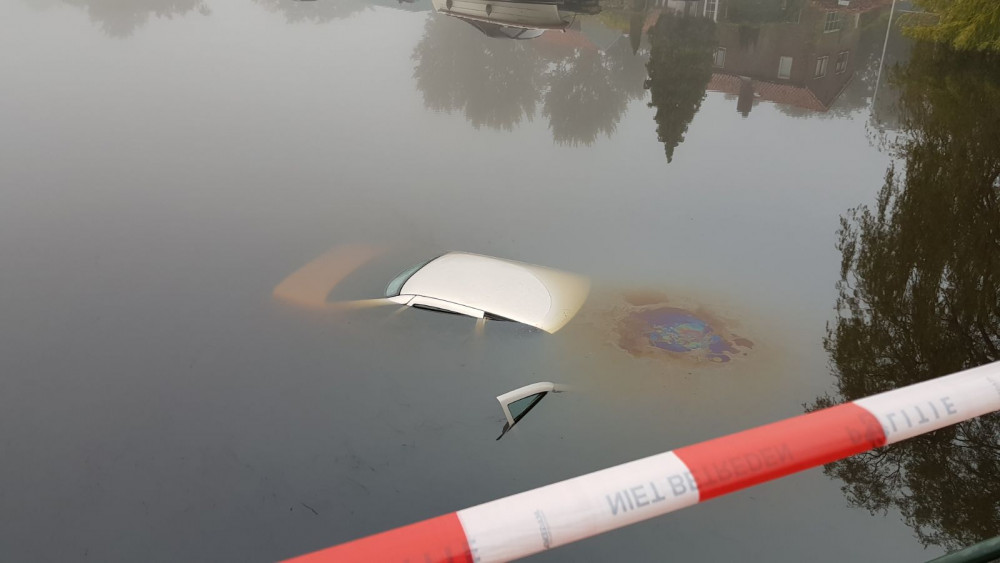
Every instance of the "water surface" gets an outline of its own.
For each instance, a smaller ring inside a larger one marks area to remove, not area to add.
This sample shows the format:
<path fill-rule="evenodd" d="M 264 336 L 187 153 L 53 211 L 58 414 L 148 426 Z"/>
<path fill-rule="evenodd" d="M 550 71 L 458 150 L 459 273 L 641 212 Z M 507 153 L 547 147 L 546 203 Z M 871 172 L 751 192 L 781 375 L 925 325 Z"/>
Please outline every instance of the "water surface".
<path fill-rule="evenodd" d="M 464 20 L 434 11 L 431 1 L 17 0 L 0 4 L 0 187 L 0 560 L 272 560 L 319 548 L 604 467 L 1000 358 L 999 112 L 997 62 L 908 42 L 889 24 L 887 2 L 842 11 L 830 2 L 791 2 L 756 12 L 733 0 L 710 12 L 704 2 L 604 2 L 567 5 L 568 27 L 522 41 L 492 37 Z M 614 560 L 916 561 L 1000 533 L 996 416 L 864 457 L 810 471 L 535 557 L 547 561 Z M 551 266 L 592 277 L 595 291 L 577 318 L 554 336 L 518 325 L 386 307 L 307 307 L 274 297 L 282 279 L 344 244 L 384 248 L 386 253 L 342 277 L 330 300 L 376 298 L 400 270 L 449 250 L 463 250 Z M 672 308 L 688 312 L 686 345 L 698 347 L 715 334 L 734 351 L 728 363 L 671 352 L 633 355 L 622 347 L 617 320 L 629 310 Z M 493 397 L 536 380 L 569 384 L 575 391 L 550 396 L 498 442 L 503 416 Z M 628 304 L 639 291 L 656 300 Z"/>

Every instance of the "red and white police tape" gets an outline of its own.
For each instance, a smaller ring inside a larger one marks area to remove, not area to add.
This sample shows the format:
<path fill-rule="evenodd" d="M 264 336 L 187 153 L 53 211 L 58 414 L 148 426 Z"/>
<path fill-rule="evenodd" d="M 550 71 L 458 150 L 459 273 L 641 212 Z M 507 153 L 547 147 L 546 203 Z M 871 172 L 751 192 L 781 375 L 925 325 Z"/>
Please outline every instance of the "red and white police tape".
<path fill-rule="evenodd" d="M 304 555 L 290 560 L 297 563 L 383 561 L 505 561 L 523 557 L 696 504 L 712 498 L 1000 410 L 1000 362 L 987 365 L 641 459 Z"/>

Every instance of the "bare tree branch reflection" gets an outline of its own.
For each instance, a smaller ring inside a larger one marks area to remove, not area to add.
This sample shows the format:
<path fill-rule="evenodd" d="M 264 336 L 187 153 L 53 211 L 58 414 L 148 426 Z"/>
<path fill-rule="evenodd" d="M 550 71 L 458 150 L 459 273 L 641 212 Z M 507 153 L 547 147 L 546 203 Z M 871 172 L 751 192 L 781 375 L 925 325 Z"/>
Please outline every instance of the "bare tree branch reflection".
<path fill-rule="evenodd" d="M 838 247 L 842 254 L 837 318 L 825 341 L 837 380 L 837 397 L 821 397 L 809 408 L 820 408 L 842 400 L 851 400 L 1000 359 L 1000 59 L 959 53 L 932 44 L 918 44 L 909 63 L 895 71 L 893 81 L 900 92 L 899 111 L 904 135 L 894 148 L 905 167 L 905 175 L 890 167 L 874 210 L 862 206 L 843 217 Z M 850 503 L 876 513 L 898 508 L 924 545 L 937 545 L 952 549 L 995 536 L 1000 528 L 1000 416 L 994 414 L 826 466 L 825 473 L 844 482 L 843 489 Z"/>

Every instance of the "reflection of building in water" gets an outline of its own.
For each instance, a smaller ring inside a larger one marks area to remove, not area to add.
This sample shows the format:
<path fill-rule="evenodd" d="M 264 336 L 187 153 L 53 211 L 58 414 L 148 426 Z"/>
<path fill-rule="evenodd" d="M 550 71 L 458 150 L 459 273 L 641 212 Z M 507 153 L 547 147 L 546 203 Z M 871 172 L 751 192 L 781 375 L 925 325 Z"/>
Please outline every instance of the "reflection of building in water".
<path fill-rule="evenodd" d="M 433 0 L 435 11 L 461 19 L 475 27 L 489 37 L 513 39 L 531 39 L 541 36 L 546 30 L 565 30 L 573 24 L 577 15 L 581 13 L 595 14 L 601 12 L 597 0 L 572 0 L 544 2 L 525 2 L 482 0 Z"/>
<path fill-rule="evenodd" d="M 746 118 L 757 101 L 786 104 L 815 112 L 826 112 L 854 77 L 861 27 L 875 16 L 867 13 L 887 5 L 888 0 L 653 0 L 654 7 L 673 12 L 708 18 L 716 22 L 717 45 L 713 59 L 713 74 L 707 90 L 727 93 L 737 97 L 737 110 Z"/>

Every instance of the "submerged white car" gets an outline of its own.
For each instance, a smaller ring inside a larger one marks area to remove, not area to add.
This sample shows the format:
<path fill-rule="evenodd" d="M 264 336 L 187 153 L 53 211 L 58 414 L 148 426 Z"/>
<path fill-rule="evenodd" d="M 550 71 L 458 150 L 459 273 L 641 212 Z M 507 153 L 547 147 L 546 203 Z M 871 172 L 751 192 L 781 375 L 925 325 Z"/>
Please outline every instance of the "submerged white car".
<path fill-rule="evenodd" d="M 336 312 L 396 303 L 418 308 L 464 315 L 475 318 L 515 321 L 553 333 L 560 329 L 575 316 L 588 296 L 590 285 L 588 278 L 551 268 L 464 252 L 450 252 L 411 267 L 396 276 L 387 286 L 384 298 L 332 302 L 328 300 L 335 287 L 354 272 L 385 252 L 384 248 L 367 245 L 340 245 L 307 264 L 280 282 L 272 292 L 276 299 L 295 306 L 315 310 Z M 564 386 L 546 382 L 538 382 L 496 396 L 506 419 L 498 441 L 546 396 L 566 390 Z"/>
<path fill-rule="evenodd" d="M 418 308 L 461 314 L 480 319 L 510 320 L 532 326 L 550 333 L 556 332 L 573 318 L 586 300 L 590 286 L 587 278 L 555 269 L 464 252 L 449 252 L 405 270 L 389 283 L 384 298 L 349 301 L 328 301 L 329 296 L 340 283 L 354 272 L 385 252 L 384 248 L 367 245 L 340 245 L 299 269 L 276 286 L 273 292 L 275 298 L 285 303 L 314 310 L 341 311 L 397 303 Z"/>
<path fill-rule="evenodd" d="M 552 333 L 560 329 L 576 315 L 589 293 L 589 281 L 584 277 L 545 267 L 464 252 L 450 252 L 410 268 L 400 274 L 388 284 L 384 295 L 392 301 L 414 307 L 465 315 L 477 318 L 515 321 Z"/>

